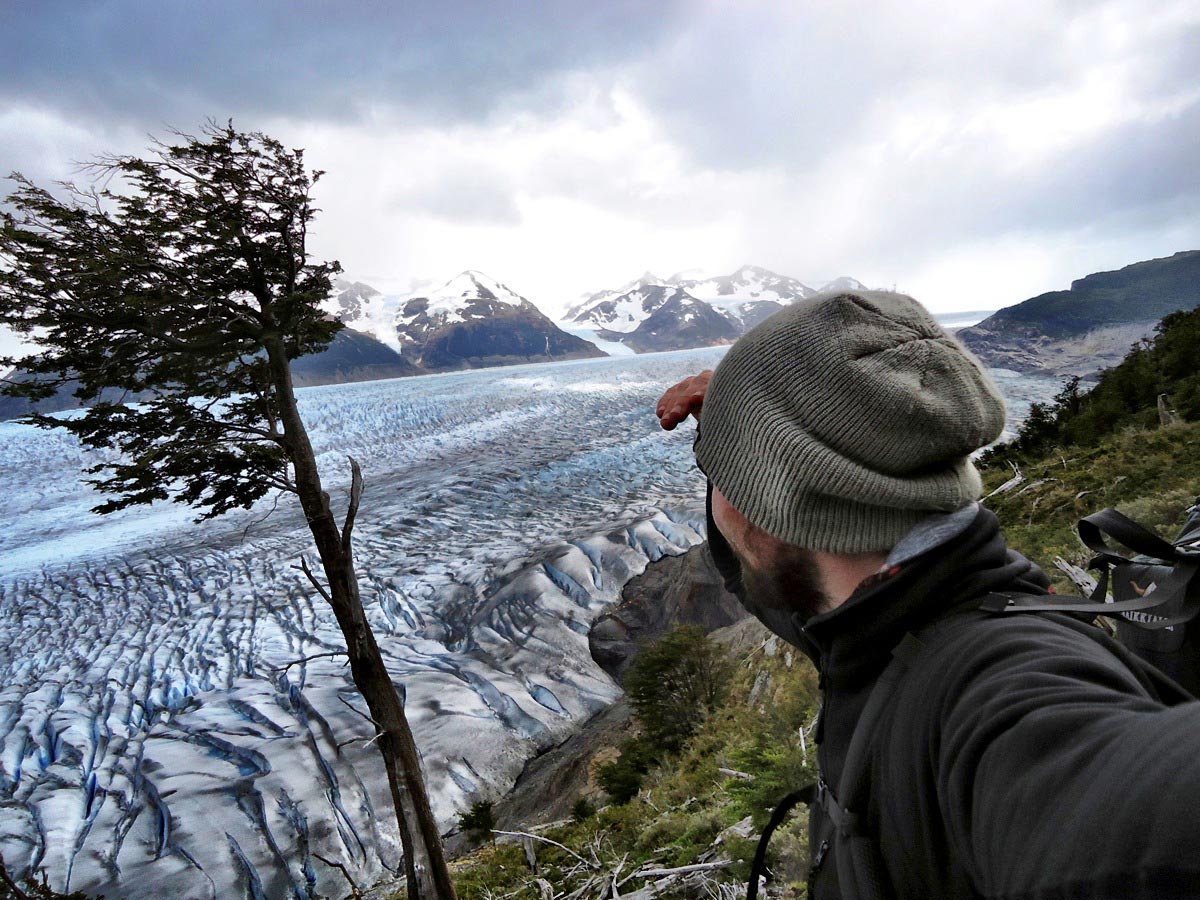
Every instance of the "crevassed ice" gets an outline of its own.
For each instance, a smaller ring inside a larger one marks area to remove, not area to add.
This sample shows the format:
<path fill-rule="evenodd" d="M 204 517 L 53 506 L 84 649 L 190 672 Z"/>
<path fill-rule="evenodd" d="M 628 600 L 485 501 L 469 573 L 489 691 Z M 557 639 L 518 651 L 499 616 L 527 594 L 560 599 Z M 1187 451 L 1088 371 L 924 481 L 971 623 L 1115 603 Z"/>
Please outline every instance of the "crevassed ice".
<path fill-rule="evenodd" d="M 341 896 L 346 883 L 315 856 L 340 860 L 362 885 L 399 867 L 399 843 L 384 776 L 360 702 L 339 656 L 341 637 L 331 615 L 294 566 L 311 541 L 290 499 L 196 527 L 189 510 L 168 504 L 98 518 L 86 511 L 101 498 L 79 483 L 81 468 L 93 460 L 64 435 L 0 423 L 0 495 L 9 541 L 0 551 L 0 853 L 15 871 L 44 870 L 54 887 L 128 897 Z M 406 691 L 406 708 L 424 760 L 436 814 L 445 828 L 472 800 L 505 791 L 531 755 L 559 741 L 618 695 L 618 688 L 589 658 L 586 635 L 591 620 L 650 559 L 681 552 L 703 538 L 703 484 L 690 459 L 691 428 L 659 431 L 652 408 L 665 385 L 718 361 L 722 349 L 496 369 L 302 390 L 301 403 L 336 507 L 345 505 L 349 454 L 360 460 L 367 482 L 355 542 L 365 605 L 395 679 Z"/>

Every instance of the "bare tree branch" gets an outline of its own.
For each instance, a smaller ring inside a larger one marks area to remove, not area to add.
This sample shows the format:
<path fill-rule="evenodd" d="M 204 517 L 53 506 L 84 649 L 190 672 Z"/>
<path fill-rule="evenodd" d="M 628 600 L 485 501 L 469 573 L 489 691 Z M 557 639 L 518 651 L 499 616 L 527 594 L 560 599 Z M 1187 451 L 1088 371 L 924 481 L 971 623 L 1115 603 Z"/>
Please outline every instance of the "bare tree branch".
<path fill-rule="evenodd" d="M 567 853 L 590 869 L 596 869 L 597 867 L 594 863 L 586 859 L 559 842 L 538 835 L 530 834 L 526 832 L 515 832 L 493 829 L 492 833 L 502 835 L 533 839 L 547 844 L 555 846 Z"/>
<path fill-rule="evenodd" d="M 360 466 L 353 457 L 348 457 L 352 472 L 352 481 L 348 509 L 341 537 L 343 552 L 349 554 L 351 547 L 351 535 L 363 491 L 363 480 Z"/>
<path fill-rule="evenodd" d="M 30 900 L 29 896 L 22 890 L 10 876 L 5 865 L 2 857 L 0 857 L 0 879 L 17 900 Z"/>
<path fill-rule="evenodd" d="M 353 712 L 372 724 L 378 729 L 382 731 L 383 730 L 379 723 L 369 715 L 356 708 L 343 697 L 339 693 L 336 698 Z"/>
<path fill-rule="evenodd" d="M 674 868 L 639 870 L 628 876 L 626 880 L 633 878 L 656 878 L 726 868 L 733 864 L 731 860 L 719 860 L 712 862 L 692 864 Z"/>
<path fill-rule="evenodd" d="M 292 568 L 299 568 L 308 578 L 311 583 L 314 587 L 328 603 L 333 604 L 331 596 L 319 582 L 308 566 L 306 557 L 302 554 L 300 558 L 300 565 Z"/>
<path fill-rule="evenodd" d="M 306 656 L 289 662 L 281 666 L 267 666 L 272 670 L 278 672 L 283 672 L 296 665 L 302 665 L 313 660 L 347 655 L 345 651 L 332 651 Z"/>
<path fill-rule="evenodd" d="M 351 887 L 351 896 L 357 900 L 363 896 L 361 890 L 353 879 L 344 865 L 339 861 L 330 860 L 314 852 L 313 856 L 322 862 L 341 871 L 342 874 Z"/>

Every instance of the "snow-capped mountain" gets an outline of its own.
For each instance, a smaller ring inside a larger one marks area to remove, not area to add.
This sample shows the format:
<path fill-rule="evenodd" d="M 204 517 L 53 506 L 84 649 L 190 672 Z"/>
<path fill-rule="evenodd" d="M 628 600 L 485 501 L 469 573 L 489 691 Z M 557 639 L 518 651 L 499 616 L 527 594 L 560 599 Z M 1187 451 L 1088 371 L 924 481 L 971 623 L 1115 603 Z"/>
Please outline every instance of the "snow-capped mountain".
<path fill-rule="evenodd" d="M 587 304 L 567 313 L 568 320 L 608 332 L 619 334 L 632 333 L 664 303 L 680 289 L 665 284 L 648 273 L 640 279 L 616 291 L 606 291 L 595 294 Z"/>
<path fill-rule="evenodd" d="M 592 329 L 600 340 L 618 342 L 638 352 L 681 349 L 729 343 L 741 333 L 741 329 L 714 307 L 695 297 L 681 287 L 664 283 L 651 273 L 647 273 L 620 291 L 605 291 L 592 295 L 590 303 L 575 308 L 574 325 Z"/>
<path fill-rule="evenodd" d="M 600 337 L 619 340 L 639 353 L 692 348 L 733 343 L 743 330 L 727 316 L 707 303 L 694 297 L 682 288 L 663 285 L 646 287 L 642 292 L 653 309 L 634 330 L 625 333 L 600 331 Z"/>
<path fill-rule="evenodd" d="M 623 329 L 609 327 L 621 317 L 607 311 L 614 308 L 613 304 L 624 296 L 652 286 L 670 283 L 647 271 L 641 277 L 614 290 L 605 290 L 584 296 L 582 300 L 567 309 L 562 321 L 574 322 L 618 331 Z M 638 318 L 639 323 L 645 316 Z M 628 331 L 637 326 L 634 324 Z M 602 311 L 594 313 L 598 308 Z"/>
<path fill-rule="evenodd" d="M 428 370 L 475 367 L 605 355 L 591 344 L 559 329 L 530 301 L 480 272 L 466 270 L 435 290 L 392 299 L 362 284 L 348 284 L 328 303 L 331 310 L 350 326 L 372 333 L 396 349 L 409 361 Z"/>
<path fill-rule="evenodd" d="M 704 277 L 691 269 L 661 280 L 649 272 L 622 288 L 594 293 L 567 311 L 564 321 L 595 330 L 597 337 L 620 342 L 639 351 L 703 346 L 728 342 L 782 308 L 819 292 L 798 279 L 746 264 L 728 276 Z M 821 287 L 829 290 L 864 288 L 857 280 L 844 277 Z M 681 317 L 673 326 L 670 320 L 673 313 Z"/>
<path fill-rule="evenodd" d="M 398 352 L 401 348 L 395 339 L 392 323 L 395 313 L 396 299 L 388 297 L 368 284 L 340 279 L 333 284 L 334 292 L 323 305 L 325 311 L 342 321 L 347 327 L 372 336 Z"/>
<path fill-rule="evenodd" d="M 739 325 L 742 330 L 748 329 L 780 309 L 798 300 L 814 295 L 817 291 L 795 278 L 781 275 L 757 266 L 744 265 L 732 274 L 704 279 L 674 276 L 673 283 L 687 290 L 691 295 L 707 302 Z"/>
<path fill-rule="evenodd" d="M 852 277 L 846 276 L 842 276 L 822 285 L 818 292 L 824 293 L 830 291 L 843 290 L 869 290 L 868 287 Z"/>

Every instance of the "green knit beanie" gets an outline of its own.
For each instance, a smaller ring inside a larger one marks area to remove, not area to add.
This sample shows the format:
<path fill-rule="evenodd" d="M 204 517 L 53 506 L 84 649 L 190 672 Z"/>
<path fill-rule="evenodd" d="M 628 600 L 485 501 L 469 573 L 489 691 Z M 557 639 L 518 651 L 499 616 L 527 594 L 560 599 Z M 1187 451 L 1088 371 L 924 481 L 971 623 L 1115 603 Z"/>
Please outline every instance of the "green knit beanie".
<path fill-rule="evenodd" d="M 720 362 L 707 389 L 695 451 L 698 464 L 724 496 L 748 520 L 784 542 L 819 551 L 849 553 L 888 550 L 914 525 L 932 511 L 953 511 L 980 497 L 981 482 L 968 454 L 998 438 L 1006 419 L 1003 397 L 977 361 L 912 298 L 893 292 L 859 291 L 818 295 L 785 308 L 743 335 Z"/>

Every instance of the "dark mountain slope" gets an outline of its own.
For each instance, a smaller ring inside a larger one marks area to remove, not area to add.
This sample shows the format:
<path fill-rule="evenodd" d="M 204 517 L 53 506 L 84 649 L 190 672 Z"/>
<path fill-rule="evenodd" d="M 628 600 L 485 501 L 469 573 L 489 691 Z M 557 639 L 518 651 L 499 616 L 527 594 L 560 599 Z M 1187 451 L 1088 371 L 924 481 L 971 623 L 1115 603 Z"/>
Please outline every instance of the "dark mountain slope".
<path fill-rule="evenodd" d="M 1086 375 L 1119 362 L 1132 344 L 1152 334 L 1155 324 L 1167 314 L 1200 306 L 1200 251 L 1184 251 L 1169 257 L 1136 263 L 1115 271 L 1095 273 L 1072 283 L 1070 290 L 1046 293 L 999 311 L 977 325 L 957 332 L 958 338 L 987 364 L 1016 370 Z"/>

